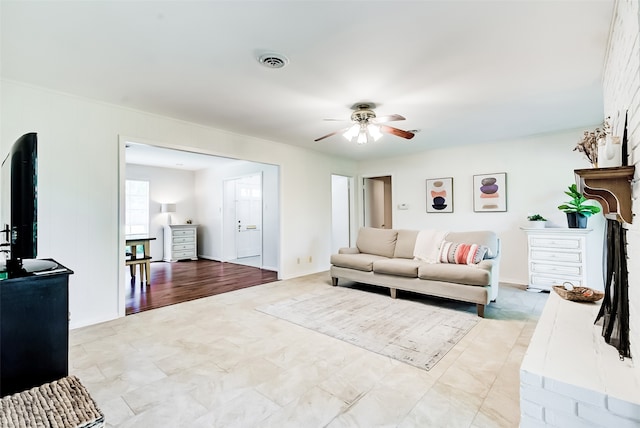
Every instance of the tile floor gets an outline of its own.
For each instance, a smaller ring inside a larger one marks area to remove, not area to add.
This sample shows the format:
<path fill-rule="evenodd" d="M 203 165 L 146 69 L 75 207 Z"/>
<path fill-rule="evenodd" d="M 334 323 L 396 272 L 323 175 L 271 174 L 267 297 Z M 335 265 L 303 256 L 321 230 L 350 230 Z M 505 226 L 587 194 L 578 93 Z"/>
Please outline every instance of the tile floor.
<path fill-rule="evenodd" d="M 519 367 L 548 294 L 530 293 L 514 285 L 502 285 L 497 303 L 488 305 L 484 318 L 429 372 L 419 369 L 256 311 L 254 307 L 311 292 L 331 292 L 330 279 L 327 272 L 253 287 L 137 314 L 105 323 L 71 331 L 70 373 L 79 377 L 104 413 L 109 427 L 445 427 L 517 427 L 519 422 Z M 458 310 L 475 311 L 475 305 L 439 301 Z M 399 292 L 399 298 L 412 298 Z"/>

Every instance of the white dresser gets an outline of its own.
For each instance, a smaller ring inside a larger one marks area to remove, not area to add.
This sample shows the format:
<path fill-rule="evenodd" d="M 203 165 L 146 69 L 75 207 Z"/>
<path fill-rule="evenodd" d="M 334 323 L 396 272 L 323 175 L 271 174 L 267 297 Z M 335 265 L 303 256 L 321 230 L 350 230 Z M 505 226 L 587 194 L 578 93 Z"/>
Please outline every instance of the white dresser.
<path fill-rule="evenodd" d="M 528 286 L 533 289 L 550 290 L 553 285 L 562 285 L 566 280 L 577 286 L 590 286 L 587 282 L 588 273 L 587 254 L 587 236 L 593 229 L 561 228 L 550 228 L 534 229 L 522 228 L 527 235 L 528 241 Z"/>
<path fill-rule="evenodd" d="M 173 262 L 186 259 L 197 260 L 197 225 L 191 224 L 185 224 L 183 225 L 168 225 L 164 227 L 164 256 L 163 260 L 169 262 Z"/>

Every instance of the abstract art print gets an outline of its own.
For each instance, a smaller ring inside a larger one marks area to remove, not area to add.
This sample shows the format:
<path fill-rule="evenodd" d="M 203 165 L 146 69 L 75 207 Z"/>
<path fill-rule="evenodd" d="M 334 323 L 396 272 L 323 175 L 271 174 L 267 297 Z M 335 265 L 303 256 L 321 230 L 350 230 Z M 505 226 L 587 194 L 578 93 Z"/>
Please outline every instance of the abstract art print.
<path fill-rule="evenodd" d="M 426 189 L 427 193 L 426 204 L 426 209 L 427 213 L 453 213 L 453 177 L 445 177 L 447 178 L 429 179 L 426 180 Z"/>
<path fill-rule="evenodd" d="M 473 204 L 475 212 L 507 212 L 507 200 L 506 173 L 494 173 L 492 174 L 473 175 Z"/>

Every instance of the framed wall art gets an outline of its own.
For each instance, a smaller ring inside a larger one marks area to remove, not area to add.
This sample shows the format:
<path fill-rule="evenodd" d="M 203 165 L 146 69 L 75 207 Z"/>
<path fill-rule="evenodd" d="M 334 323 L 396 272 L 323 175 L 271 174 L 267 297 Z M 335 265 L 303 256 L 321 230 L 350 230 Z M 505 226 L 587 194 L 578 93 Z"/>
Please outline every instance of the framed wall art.
<path fill-rule="evenodd" d="M 492 174 L 473 175 L 473 202 L 474 212 L 507 212 L 507 196 L 506 173 L 494 173 Z"/>
<path fill-rule="evenodd" d="M 426 213 L 453 213 L 453 177 L 445 177 L 447 178 L 427 179 L 426 182 Z"/>

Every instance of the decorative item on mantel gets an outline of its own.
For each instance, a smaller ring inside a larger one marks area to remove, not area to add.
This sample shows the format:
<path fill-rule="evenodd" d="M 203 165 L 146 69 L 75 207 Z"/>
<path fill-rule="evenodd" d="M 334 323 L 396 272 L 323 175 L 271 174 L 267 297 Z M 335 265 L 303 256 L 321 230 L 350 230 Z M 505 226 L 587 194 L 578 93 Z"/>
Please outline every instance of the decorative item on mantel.
<path fill-rule="evenodd" d="M 573 184 L 567 187 L 569 188 L 564 193 L 572 198 L 572 200 L 558 206 L 558 209 L 566 213 L 569 228 L 586 228 L 588 218 L 592 215 L 600 212 L 600 208 L 596 206 L 584 204 L 588 199 L 577 189 L 577 184 Z"/>
<path fill-rule="evenodd" d="M 527 217 L 528 221 L 528 227 L 531 228 L 537 228 L 541 229 L 546 227 L 546 221 L 548 220 L 539 214 L 534 214 Z"/>
<path fill-rule="evenodd" d="M 565 281 L 562 286 L 554 285 L 553 287 L 554 291 L 561 297 L 566 300 L 581 302 L 595 302 L 602 299 L 605 294 L 601 291 L 592 289 L 587 287 L 575 286 L 570 281 Z"/>
<path fill-rule="evenodd" d="M 598 167 L 617 167 L 622 165 L 622 145 L 620 136 L 615 136 L 610 120 L 612 119 L 608 116 L 605 122 L 604 127 L 605 137 L 598 140 L 598 152 L 597 156 L 598 162 Z"/>
<path fill-rule="evenodd" d="M 604 122 L 602 129 L 598 128 L 592 131 L 585 130 L 582 138 L 574 149 L 585 154 L 590 163 L 596 168 L 598 167 L 598 150 L 601 139 L 604 145 L 605 137 L 611 133 L 610 117 L 607 117 Z"/>

